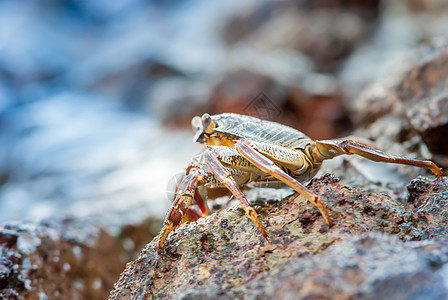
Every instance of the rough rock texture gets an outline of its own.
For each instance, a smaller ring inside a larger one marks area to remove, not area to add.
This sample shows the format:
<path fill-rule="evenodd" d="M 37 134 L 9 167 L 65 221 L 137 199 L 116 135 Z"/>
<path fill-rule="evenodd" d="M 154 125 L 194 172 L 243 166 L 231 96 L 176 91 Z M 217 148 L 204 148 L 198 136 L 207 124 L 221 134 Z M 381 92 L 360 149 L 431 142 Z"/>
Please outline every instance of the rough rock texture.
<path fill-rule="evenodd" d="M 400 98 L 405 104 L 407 118 L 412 127 L 421 135 L 431 152 L 438 154 L 448 155 L 448 141 L 446 138 L 448 131 L 448 46 L 440 49 L 434 49 L 409 70 L 400 83 L 397 88 L 397 93 Z"/>
<path fill-rule="evenodd" d="M 109 299 L 157 299 L 163 297 L 178 299 L 217 298 L 230 299 L 234 298 L 279 297 L 283 299 L 350 299 L 355 297 L 362 299 L 378 299 L 387 295 L 393 295 L 395 299 L 420 299 L 427 294 L 431 300 L 448 296 L 447 289 L 442 278 L 446 277 L 448 253 L 446 241 L 414 242 L 431 238 L 444 238 L 447 230 L 448 212 L 448 181 L 439 179 L 416 178 L 408 187 L 410 193 L 409 206 L 404 206 L 384 194 L 376 194 L 338 184 L 338 180 L 331 175 L 311 181 L 310 189 L 321 195 L 334 223 L 333 227 L 328 227 L 316 208 L 299 197 L 292 195 L 279 202 L 258 203 L 255 207 L 269 234 L 269 241 L 264 240 L 253 224 L 240 208 L 225 209 L 195 223 L 188 223 L 181 226 L 169 237 L 161 256 L 157 256 L 154 241 L 147 245 L 138 259 L 127 265 Z M 390 234 L 385 237 L 378 233 Z"/>
<path fill-rule="evenodd" d="M 363 92 L 356 104 L 355 122 L 358 127 L 363 126 L 361 134 L 377 141 L 383 149 L 389 149 L 393 144 L 406 143 L 410 153 L 420 152 L 420 157 L 427 155 L 427 151 L 421 151 L 419 144 L 421 139 L 431 153 L 432 157 L 427 157 L 446 169 L 448 165 L 448 142 L 446 138 L 448 133 L 448 45 L 445 41 L 444 45 L 428 46 L 423 48 L 406 64 L 406 68 L 401 69 L 382 81 L 375 84 Z"/>
<path fill-rule="evenodd" d="M 446 299 L 448 292 L 447 286 L 440 283 L 447 277 L 446 268 L 441 266 L 448 258 L 447 241 L 437 242 L 420 242 L 404 243 L 394 237 L 372 233 L 362 236 L 350 237 L 343 241 L 329 247 L 327 251 L 316 255 L 294 256 L 285 264 L 258 275 L 252 280 L 238 287 L 229 290 L 222 286 L 211 285 L 187 290 L 184 295 L 178 298 L 189 299 L 207 298 L 234 299 L 271 299 L 275 297 L 282 299 Z"/>
<path fill-rule="evenodd" d="M 66 219 L 62 221 L 43 221 L 39 223 L 24 222 L 0 226 L 0 299 L 104 299 L 110 290 L 114 281 L 124 266 L 129 256 L 117 240 L 92 223 L 84 220 Z"/>

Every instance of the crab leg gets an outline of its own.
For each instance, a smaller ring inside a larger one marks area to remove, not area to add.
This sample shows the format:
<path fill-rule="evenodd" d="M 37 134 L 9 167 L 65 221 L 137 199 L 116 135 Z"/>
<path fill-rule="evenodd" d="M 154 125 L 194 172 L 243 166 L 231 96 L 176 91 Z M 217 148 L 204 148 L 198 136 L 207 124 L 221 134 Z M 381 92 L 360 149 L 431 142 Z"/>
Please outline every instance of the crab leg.
<path fill-rule="evenodd" d="M 184 218 L 185 213 L 187 209 L 191 204 L 194 197 L 197 184 L 202 178 L 202 175 L 199 170 L 195 170 L 195 171 L 186 176 L 180 184 L 178 190 L 177 190 L 175 199 L 172 204 L 168 212 L 164 221 L 163 227 L 160 232 L 159 237 L 157 249 L 158 253 L 160 254 L 162 246 L 168 235 L 172 231 L 181 223 Z"/>
<path fill-rule="evenodd" d="M 262 235 L 267 239 L 267 233 L 263 226 L 259 220 L 256 211 L 250 206 L 249 202 L 238 186 L 237 182 L 235 180 L 230 173 L 222 164 L 218 159 L 215 151 L 210 148 L 208 148 L 204 153 L 205 162 L 210 169 L 220 182 L 221 181 L 240 202 L 243 208 L 248 216 L 257 226 Z"/>
<path fill-rule="evenodd" d="M 157 250 L 160 255 L 163 244 L 170 232 L 182 223 L 194 219 L 198 219 L 202 215 L 208 214 L 208 209 L 205 200 L 207 192 L 206 188 L 217 188 L 227 186 L 216 176 L 215 172 L 210 171 L 208 166 L 204 162 L 204 153 L 199 157 L 200 165 L 191 165 L 187 170 L 187 174 L 180 183 L 177 189 L 174 200 L 167 214 L 162 228 L 159 235 Z M 235 169 L 227 169 L 221 165 L 232 180 L 240 182 L 246 182 L 251 175 L 246 171 Z M 195 207 L 190 205 L 194 201 L 198 205 Z"/>
<path fill-rule="evenodd" d="M 250 142 L 244 139 L 240 139 L 235 143 L 235 147 L 236 151 L 259 168 L 263 171 L 270 174 L 279 180 L 283 182 L 295 190 L 309 201 L 318 208 L 327 223 L 327 224 L 331 225 L 331 220 L 319 196 L 313 193 L 304 186 L 298 182 L 292 177 L 286 173 L 282 170 L 272 161 L 261 154 L 256 150 L 256 146 L 251 144 Z"/>
<path fill-rule="evenodd" d="M 321 160 L 331 158 L 341 154 L 355 154 L 374 161 L 408 165 L 429 169 L 432 173 L 438 177 L 442 176 L 442 171 L 437 165 L 430 161 L 417 160 L 391 155 L 382 151 L 372 148 L 349 139 L 343 140 L 330 140 L 316 141 L 317 150 L 315 154 L 318 160 Z"/>
<path fill-rule="evenodd" d="M 206 187 L 198 187 L 196 190 L 194 197 L 195 202 L 197 205 L 198 210 L 199 208 L 198 217 L 196 220 L 202 215 L 202 216 L 207 215 L 209 214 L 209 210 L 205 200 L 204 201 L 204 197 L 206 199 L 207 192 L 205 188 Z"/>
<path fill-rule="evenodd" d="M 209 214 L 209 210 L 204 199 L 208 198 L 207 197 L 207 191 L 205 187 L 201 186 L 196 189 L 194 193 L 194 201 L 196 205 L 192 205 L 187 208 L 186 212 L 188 217 L 184 216 L 184 218 L 191 222 L 192 220 L 197 221 L 201 217 L 205 215 Z M 192 170 L 195 172 L 201 167 L 193 164 L 190 164 L 185 174 L 180 178 L 179 177 L 175 178 L 178 183 L 175 189 L 176 193 L 174 193 L 171 203 L 173 203 L 175 199 L 178 194 L 179 187 L 183 180 Z"/>

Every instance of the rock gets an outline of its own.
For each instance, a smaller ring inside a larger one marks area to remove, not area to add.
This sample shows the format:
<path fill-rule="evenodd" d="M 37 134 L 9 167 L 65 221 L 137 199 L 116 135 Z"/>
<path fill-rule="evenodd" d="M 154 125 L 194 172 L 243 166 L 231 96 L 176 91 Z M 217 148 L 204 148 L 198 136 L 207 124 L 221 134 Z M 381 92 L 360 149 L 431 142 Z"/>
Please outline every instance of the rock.
<path fill-rule="evenodd" d="M 418 178 L 409 189 L 414 190 L 413 186 L 426 185 L 429 191 L 438 185 L 438 193 L 414 192 L 411 197 L 414 207 L 406 207 L 382 193 L 368 193 L 360 189 L 340 185 L 335 177 L 328 175 L 310 182 L 309 189 L 321 195 L 334 223 L 333 227 L 328 227 L 317 209 L 300 197 L 293 195 L 279 202 L 258 203 L 255 207 L 269 234 L 269 241 L 265 241 L 254 225 L 239 207 L 222 210 L 196 222 L 183 224 L 168 238 L 161 255 L 157 257 L 155 240 L 147 245 L 142 251 L 138 259 L 128 264 L 110 295 L 110 299 L 153 299 L 166 297 L 176 299 L 215 298 L 225 299 L 262 297 L 288 299 L 302 298 L 337 299 L 361 298 L 376 299 L 389 295 L 399 298 L 419 298 L 427 292 L 431 300 L 447 296 L 447 290 L 443 283 L 448 256 L 447 241 L 406 242 L 445 236 L 447 217 L 448 182 Z M 427 209 L 418 205 L 429 201 L 434 209 Z M 365 235 L 366 231 L 377 233 Z"/>
<path fill-rule="evenodd" d="M 162 220 L 150 217 L 146 219 L 141 222 L 134 224 L 125 224 L 120 228 L 120 232 L 116 238 L 127 252 L 130 259 L 136 259 L 138 256 L 141 250 L 152 238 L 158 234 L 162 225 Z"/>
<path fill-rule="evenodd" d="M 448 45 L 425 53 L 423 57 L 419 57 L 418 61 L 409 70 L 396 88 L 397 95 L 405 105 L 406 116 L 412 128 L 418 132 L 428 147 L 430 151 L 436 154 L 448 155 L 448 142 L 446 138 L 448 134 L 448 89 L 447 85 L 448 79 Z"/>
<path fill-rule="evenodd" d="M 448 9 L 448 6 L 446 1 L 440 0 L 407 0 L 406 3 L 409 8 L 413 13 L 434 12 L 439 12 L 442 10 L 444 11 Z"/>
<path fill-rule="evenodd" d="M 378 16 L 380 2 L 376 0 L 370 1 L 353 1 L 349 3 L 341 1 L 325 1 L 284 1 L 280 3 L 267 3 L 251 5 L 247 5 L 230 17 L 223 29 L 223 39 L 230 45 L 245 43 L 261 48 L 270 50 L 277 49 L 288 49 L 300 52 L 311 58 L 315 64 L 317 72 L 331 72 L 355 49 L 360 45 L 362 41 L 374 26 Z"/>
<path fill-rule="evenodd" d="M 66 219 L 61 221 L 49 220 L 38 223 L 32 222 L 9 223 L 0 226 L 0 299 L 104 299 L 129 257 L 119 241 L 91 222 L 84 220 Z"/>
<path fill-rule="evenodd" d="M 379 148 L 405 156 L 411 153 L 419 153 L 419 157 L 425 157 L 434 161 L 444 169 L 448 164 L 448 143 L 446 137 L 448 133 L 448 91 L 447 87 L 448 77 L 448 45 L 445 41 L 445 44 L 422 48 L 403 66 L 398 69 L 383 80 L 372 85 L 361 94 L 355 106 L 354 124 L 358 129 L 355 134 L 367 137 L 377 142 Z M 402 149 L 397 151 L 392 149 L 400 144 Z"/>
<path fill-rule="evenodd" d="M 232 299 L 256 299 L 260 298 L 299 299 L 443 299 L 448 296 L 448 288 L 441 282 L 446 276 L 446 266 L 441 267 L 447 262 L 447 241 L 437 242 L 420 242 L 404 243 L 395 237 L 371 233 L 365 235 L 350 237 L 343 241 L 330 246 L 325 252 L 315 255 L 295 256 L 290 258 L 288 263 L 259 274 L 250 281 L 240 286 L 228 289 L 222 286 L 212 285 L 207 285 L 187 290 L 175 299 L 198 299 L 203 298 Z"/>
<path fill-rule="evenodd" d="M 447 185 L 446 180 L 431 181 L 426 178 L 419 177 L 411 182 L 407 188 L 410 194 L 407 206 L 412 209 L 415 216 L 422 221 L 417 224 L 419 231 L 423 233 L 422 239 L 424 239 L 432 237 L 445 238 L 448 231 L 448 224 L 444 221 L 448 216 L 445 204 L 448 198 L 448 192 L 446 188 Z"/>
<path fill-rule="evenodd" d="M 354 123 L 358 126 L 367 126 L 384 117 L 390 116 L 391 114 L 398 119 L 403 118 L 403 108 L 400 107 L 401 103 L 392 89 L 396 86 L 398 80 L 395 75 L 392 75 L 387 78 L 374 83 L 362 91 L 354 105 L 354 112 L 353 117 Z"/>

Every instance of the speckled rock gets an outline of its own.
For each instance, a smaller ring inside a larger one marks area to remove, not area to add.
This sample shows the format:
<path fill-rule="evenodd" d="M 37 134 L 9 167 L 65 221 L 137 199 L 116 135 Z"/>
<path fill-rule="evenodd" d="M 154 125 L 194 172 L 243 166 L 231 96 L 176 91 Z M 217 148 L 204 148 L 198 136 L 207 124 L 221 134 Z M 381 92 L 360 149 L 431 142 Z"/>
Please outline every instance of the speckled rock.
<path fill-rule="evenodd" d="M 186 290 L 178 299 L 270 299 L 274 298 L 283 299 L 446 299 L 448 295 L 448 289 L 442 282 L 447 279 L 448 241 L 416 242 L 404 243 L 395 237 L 386 235 L 369 233 L 365 235 L 350 237 L 329 247 L 327 251 L 316 255 L 292 256 L 287 263 L 259 274 L 252 280 L 240 286 L 229 289 L 223 286 L 207 285 Z"/>
<path fill-rule="evenodd" d="M 104 299 L 129 256 L 117 240 L 89 221 L 76 219 L 67 219 L 60 221 L 51 220 L 38 223 L 29 222 L 11 223 L 0 226 L 0 299 Z"/>
<path fill-rule="evenodd" d="M 411 194 L 411 204 L 407 207 L 393 200 L 386 194 L 366 192 L 360 189 L 340 185 L 334 176 L 327 175 L 311 182 L 309 188 L 322 196 L 334 223 L 332 227 L 327 226 L 317 209 L 300 197 L 293 195 L 277 202 L 258 203 L 255 207 L 269 234 L 269 241 L 265 240 L 239 207 L 224 209 L 195 223 L 186 223 L 170 235 L 160 256 L 156 255 L 156 246 L 154 240 L 144 248 L 138 259 L 128 264 L 110 295 L 110 299 L 158 299 L 164 297 L 179 299 L 191 299 L 216 297 L 226 299 L 253 299 L 259 296 L 279 297 L 283 299 L 303 298 L 310 299 L 349 299 L 354 297 L 372 299 L 388 294 L 403 298 L 423 295 L 426 291 L 431 290 L 435 298 L 448 295 L 438 272 L 446 260 L 448 252 L 438 241 L 417 244 L 413 241 L 445 236 L 447 217 L 448 182 L 444 180 L 417 178 L 409 187 Z M 363 236 L 370 232 L 388 234 L 388 236 Z M 435 258 L 437 271 L 425 257 Z M 417 186 L 426 186 L 419 191 Z"/>

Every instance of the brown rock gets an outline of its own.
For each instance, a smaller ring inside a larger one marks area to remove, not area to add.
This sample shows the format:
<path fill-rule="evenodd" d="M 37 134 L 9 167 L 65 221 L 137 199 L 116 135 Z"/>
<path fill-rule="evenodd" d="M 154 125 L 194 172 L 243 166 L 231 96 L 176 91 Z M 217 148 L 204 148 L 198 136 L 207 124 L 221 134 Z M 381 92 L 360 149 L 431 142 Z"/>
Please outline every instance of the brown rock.
<path fill-rule="evenodd" d="M 358 47 L 374 25 L 377 18 L 381 2 L 377 0 L 365 1 L 335 1 L 323 0 L 321 1 L 284 1 L 277 3 L 268 2 L 255 4 L 236 11 L 235 15 L 230 18 L 223 29 L 223 38 L 228 44 L 233 45 L 243 42 L 247 42 L 251 45 L 256 45 L 266 49 L 289 49 L 299 51 L 312 59 L 316 67 L 316 71 L 323 72 L 333 72 L 337 67 L 352 51 Z"/>
<path fill-rule="evenodd" d="M 62 221 L 44 221 L 39 223 L 25 222 L 14 224 L 7 224 L 0 227 L 0 299 L 104 299 L 111 288 L 113 283 L 129 257 L 117 240 L 95 225 L 85 220 L 66 219 Z"/>
<path fill-rule="evenodd" d="M 366 235 L 350 237 L 343 241 L 330 246 L 326 252 L 311 256 L 292 257 L 288 263 L 272 269 L 258 275 L 252 280 L 238 287 L 227 289 L 217 285 L 206 285 L 189 289 L 176 299 L 204 299 L 208 298 L 225 299 L 270 299 L 274 298 L 285 299 L 444 299 L 448 296 L 446 287 L 440 282 L 444 275 L 441 265 L 446 264 L 447 242 L 418 242 L 404 243 L 395 237 L 371 233 Z"/>
<path fill-rule="evenodd" d="M 406 73 L 399 84 L 396 89 L 397 94 L 401 100 L 405 103 L 406 115 L 411 125 L 420 135 L 431 151 L 436 154 L 448 155 L 448 142 L 446 138 L 448 134 L 448 47 L 443 47 L 434 50 L 427 54 Z"/>
<path fill-rule="evenodd" d="M 354 119 L 357 130 L 356 134 L 367 137 L 377 142 L 378 147 L 390 152 L 406 156 L 412 153 L 418 153 L 418 157 L 425 157 L 432 160 L 444 169 L 448 166 L 448 142 L 446 138 L 448 131 L 448 46 L 421 49 L 421 53 L 408 61 L 406 67 L 403 67 L 380 82 L 374 84 L 363 92 L 356 103 Z M 424 143 L 431 152 L 426 151 L 420 146 Z M 396 149 L 399 143 L 402 151 Z"/>
<path fill-rule="evenodd" d="M 141 253 L 139 259 L 127 265 L 109 299 L 156 299 L 164 297 L 176 299 L 211 298 L 232 299 L 236 298 L 277 297 L 284 299 L 323 299 L 380 298 L 388 295 L 404 298 L 416 297 L 430 291 L 434 297 L 442 297 L 447 295 L 446 287 L 439 280 L 441 275 L 433 269 L 433 260 L 439 267 L 447 261 L 446 243 L 433 242 L 417 244 L 407 244 L 399 240 L 417 240 L 444 236 L 444 230 L 440 230 L 440 224 L 446 224 L 448 186 L 447 182 L 416 179 L 426 182 L 428 186 L 440 185 L 440 197 L 429 193 L 428 197 L 439 210 L 426 210 L 419 206 L 413 209 L 408 209 L 384 194 L 368 193 L 362 190 L 339 185 L 337 179 L 328 175 L 312 181 L 309 188 L 321 195 L 335 225 L 329 228 L 315 207 L 294 195 L 279 202 L 263 203 L 255 207 L 269 234 L 269 241 L 265 241 L 254 225 L 239 207 L 222 210 L 195 223 L 188 223 L 181 226 L 168 238 L 163 253 L 157 257 L 155 241 L 151 242 Z M 371 235 L 363 237 L 365 232 L 377 232 L 396 235 L 397 237 Z"/>

